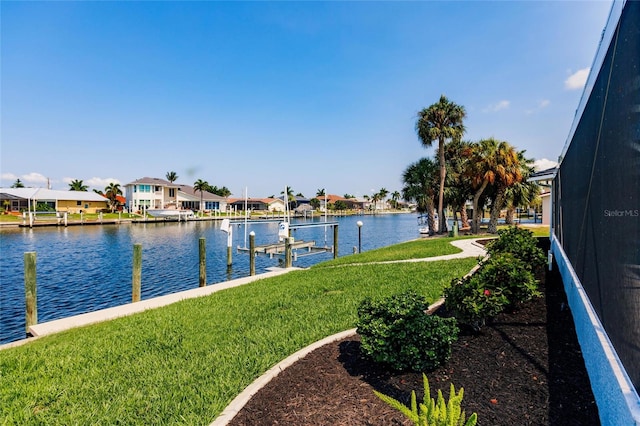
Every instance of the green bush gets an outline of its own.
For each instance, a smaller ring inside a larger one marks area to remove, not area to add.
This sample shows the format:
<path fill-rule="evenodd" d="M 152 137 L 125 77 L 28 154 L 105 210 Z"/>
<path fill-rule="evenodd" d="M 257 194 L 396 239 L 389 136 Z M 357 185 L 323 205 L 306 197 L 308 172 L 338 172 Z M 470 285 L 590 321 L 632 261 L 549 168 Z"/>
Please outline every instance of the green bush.
<path fill-rule="evenodd" d="M 487 244 L 487 252 L 492 256 L 501 253 L 510 252 L 516 257 L 521 260 L 533 270 L 538 267 L 542 266 L 546 263 L 546 259 L 543 250 L 538 247 L 537 241 L 532 232 L 526 229 L 513 227 L 498 231 L 499 238 Z"/>
<path fill-rule="evenodd" d="M 512 309 L 519 304 L 541 295 L 538 289 L 538 283 L 532 272 L 524 262 L 509 252 L 496 254 L 480 265 L 479 269 L 471 276 L 452 280 L 451 284 L 444 289 L 445 306 L 456 318 L 460 323 L 470 325 L 476 332 L 485 324 L 486 320 L 498 314 L 508 308 Z"/>
<path fill-rule="evenodd" d="M 384 364 L 396 370 L 428 371 L 447 361 L 451 353 L 451 345 L 457 338 L 458 330 L 455 319 L 427 315 L 425 311 L 428 307 L 425 298 L 412 291 L 408 291 L 379 300 L 367 298 L 362 301 L 358 308 L 357 331 L 361 337 L 361 345 L 363 352 L 371 357 L 374 361 Z"/>
<path fill-rule="evenodd" d="M 465 412 L 461 410 L 461 403 L 463 398 L 464 392 L 462 388 L 456 393 L 454 385 L 450 384 L 450 390 L 449 401 L 445 402 L 442 391 L 438 390 L 438 396 L 437 403 L 431 396 L 429 383 L 426 375 L 423 372 L 424 395 L 423 402 L 418 405 L 415 391 L 412 391 L 411 398 L 411 407 L 405 405 L 393 398 L 374 390 L 374 394 L 393 408 L 397 409 L 403 414 L 416 426 L 475 426 L 477 423 L 477 414 L 474 413 L 466 420 Z"/>
<path fill-rule="evenodd" d="M 469 325 L 477 332 L 485 324 L 486 320 L 495 316 L 504 310 L 509 301 L 500 288 L 493 285 L 487 286 L 484 281 L 479 278 L 476 273 L 472 276 L 454 279 L 449 286 L 444 289 L 445 302 L 445 306 L 460 323 Z"/>
<path fill-rule="evenodd" d="M 500 289 L 503 295 L 507 298 L 509 307 L 513 307 L 520 303 L 525 302 L 534 297 L 538 297 L 542 294 L 538 291 L 538 283 L 528 265 L 510 252 L 495 254 L 484 263 L 476 274 L 481 283 L 487 288 L 491 290 L 496 289 Z"/>

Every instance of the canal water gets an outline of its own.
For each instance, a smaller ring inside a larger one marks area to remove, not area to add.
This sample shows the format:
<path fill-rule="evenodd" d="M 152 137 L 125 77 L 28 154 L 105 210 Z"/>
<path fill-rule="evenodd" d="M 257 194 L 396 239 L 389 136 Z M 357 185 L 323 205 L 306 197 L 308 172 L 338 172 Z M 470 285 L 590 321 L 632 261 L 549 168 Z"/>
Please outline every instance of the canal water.
<path fill-rule="evenodd" d="M 219 221 L 189 221 L 114 225 L 0 229 L 0 344 L 25 338 L 24 252 L 36 252 L 38 317 L 39 323 L 129 303 L 131 298 L 133 244 L 142 244 L 142 282 L 141 299 L 145 299 L 199 287 L 199 238 L 206 238 L 207 284 L 210 285 L 249 275 L 249 255 L 236 251 L 236 247 L 248 247 L 248 232 L 256 232 L 256 246 L 277 242 L 278 222 L 256 223 L 241 223 L 233 224 L 233 266 L 227 270 L 227 235 L 219 229 Z M 415 214 L 383 214 L 375 215 L 342 217 L 328 220 L 338 223 L 338 256 L 351 255 L 358 244 L 358 232 L 357 221 L 362 221 L 361 240 L 364 251 L 418 238 L 418 226 Z M 333 230 L 331 225 L 294 229 L 292 235 L 296 240 L 315 241 L 316 246 L 331 246 L 333 242 Z M 332 253 L 320 253 L 307 256 L 299 256 L 292 266 L 305 267 L 334 258 Z M 281 260 L 259 255 L 256 259 L 256 273 L 265 272 L 267 268 L 282 266 Z M 296 224 L 318 224 L 325 219 L 292 221 Z"/>

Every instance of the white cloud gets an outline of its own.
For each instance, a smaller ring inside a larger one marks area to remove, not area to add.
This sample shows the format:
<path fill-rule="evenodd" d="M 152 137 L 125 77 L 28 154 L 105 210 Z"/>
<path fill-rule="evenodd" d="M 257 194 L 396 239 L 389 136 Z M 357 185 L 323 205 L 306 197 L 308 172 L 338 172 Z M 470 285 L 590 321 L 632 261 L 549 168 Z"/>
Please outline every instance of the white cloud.
<path fill-rule="evenodd" d="M 40 173 L 32 172 L 33 173 L 26 174 L 21 176 L 21 179 L 26 183 L 41 184 L 45 184 L 48 182 L 48 178 Z"/>
<path fill-rule="evenodd" d="M 565 81 L 565 90 L 575 90 L 583 88 L 587 80 L 590 71 L 589 67 L 578 70 L 569 76 Z"/>
<path fill-rule="evenodd" d="M 97 189 L 102 190 L 106 187 L 111 183 L 121 184 L 119 180 L 114 178 L 107 178 L 92 177 L 92 178 L 87 180 L 85 183 L 89 186 Z"/>
<path fill-rule="evenodd" d="M 86 180 L 82 179 L 78 179 L 83 181 L 83 184 L 90 188 L 94 188 L 100 190 L 104 190 L 104 188 L 113 182 L 114 183 L 121 184 L 121 182 L 117 179 L 109 177 L 109 178 L 92 177 L 92 178 Z M 70 184 L 72 181 L 78 178 L 65 177 L 61 180 L 66 184 Z"/>
<path fill-rule="evenodd" d="M 506 100 L 502 100 L 494 104 L 492 104 L 482 110 L 482 111 L 486 113 L 489 112 L 496 112 L 504 109 L 508 109 L 510 105 L 510 101 Z"/>
<path fill-rule="evenodd" d="M 533 166 L 536 171 L 540 171 L 549 169 L 554 167 L 558 165 L 558 163 L 554 161 L 544 158 L 542 159 L 536 160 L 533 164 Z"/>
<path fill-rule="evenodd" d="M 532 109 L 525 110 L 525 114 L 530 115 L 540 111 L 541 110 L 546 108 L 551 104 L 550 100 L 546 99 L 539 101 L 536 107 Z"/>
<path fill-rule="evenodd" d="M 18 177 L 18 176 L 12 173 L 2 173 L 0 176 L 1 179 L 4 180 L 11 181 L 15 181 Z"/>
<path fill-rule="evenodd" d="M 32 172 L 30 173 L 21 175 L 17 175 L 13 173 L 4 173 L 0 176 L 1 180 L 8 182 L 11 186 L 18 178 L 26 187 L 45 187 L 49 181 L 47 177 L 39 173 Z"/>

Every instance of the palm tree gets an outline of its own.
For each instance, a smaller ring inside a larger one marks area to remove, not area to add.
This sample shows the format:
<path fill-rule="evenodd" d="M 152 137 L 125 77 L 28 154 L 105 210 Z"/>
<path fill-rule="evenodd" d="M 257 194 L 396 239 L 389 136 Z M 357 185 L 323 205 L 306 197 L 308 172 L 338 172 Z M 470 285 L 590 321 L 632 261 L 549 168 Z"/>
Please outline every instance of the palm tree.
<path fill-rule="evenodd" d="M 85 192 L 89 189 L 88 188 L 87 186 L 83 184 L 83 180 L 79 180 L 75 179 L 76 180 L 72 180 L 69 184 L 70 188 L 70 191 L 81 191 Z"/>
<path fill-rule="evenodd" d="M 371 198 L 372 203 L 373 201 L 374 209 L 372 210 L 376 211 L 377 209 L 377 204 L 380 199 L 380 197 L 379 193 L 374 193 Z"/>
<path fill-rule="evenodd" d="M 171 171 L 166 173 L 166 179 L 171 183 L 175 182 L 179 177 L 174 171 Z"/>
<path fill-rule="evenodd" d="M 437 164 L 432 160 L 428 158 L 422 158 L 417 162 L 410 165 L 405 170 L 402 177 L 404 185 L 402 189 L 402 195 L 405 200 L 417 202 L 417 212 L 427 214 L 429 233 L 431 236 L 436 232 L 435 225 L 434 199 L 437 192 L 438 172 Z"/>
<path fill-rule="evenodd" d="M 219 188 L 217 193 L 216 194 L 223 197 L 227 198 L 228 197 L 232 194 L 230 190 L 225 186 Z"/>
<path fill-rule="evenodd" d="M 173 184 L 179 177 L 174 171 L 170 171 L 166 173 L 166 178 L 169 182 Z M 178 207 L 178 192 L 177 188 L 173 188 L 173 190 L 175 194 L 175 205 L 177 209 Z"/>
<path fill-rule="evenodd" d="M 443 232 L 446 228 L 446 221 L 444 217 L 444 193 L 446 173 L 445 152 L 444 145 L 449 140 L 460 140 L 465 130 L 463 120 L 466 115 L 464 107 L 449 101 L 443 94 L 438 102 L 419 112 L 416 124 L 416 130 L 423 146 L 430 147 L 434 141 L 438 141 L 438 157 L 440 173 L 440 179 L 438 199 L 438 214 L 441 219 L 439 222 L 439 232 Z"/>
<path fill-rule="evenodd" d="M 384 204 L 386 197 L 389 193 L 389 191 L 385 188 L 384 187 L 379 190 L 378 194 L 380 198 L 380 199 L 383 203 L 382 204 L 382 209 L 384 212 Z"/>
<path fill-rule="evenodd" d="M 504 203 L 507 210 L 505 218 L 505 223 L 511 225 L 513 221 L 514 212 L 517 207 L 528 206 L 537 198 L 540 192 L 540 185 L 536 182 L 529 182 L 528 178 L 535 171 L 532 165 L 533 160 L 524 157 L 525 150 L 518 152 L 518 160 L 520 164 L 522 179 L 506 189 L 504 197 Z"/>
<path fill-rule="evenodd" d="M 401 196 L 400 192 L 398 191 L 394 191 L 391 195 L 391 196 L 395 210 L 396 209 L 398 208 L 398 202 Z"/>
<path fill-rule="evenodd" d="M 495 181 L 495 195 L 493 199 L 490 214 L 490 219 L 488 227 L 488 232 L 493 234 L 497 233 L 497 225 L 501 210 L 504 204 L 504 200 L 506 189 L 522 181 L 523 177 L 521 166 L 518 153 L 515 148 L 506 142 L 499 144 L 498 151 L 498 160 L 500 163 L 496 170 L 497 179 Z"/>
<path fill-rule="evenodd" d="M 501 207 L 505 189 L 515 182 L 521 180 L 522 176 L 519 169 L 518 154 L 514 148 L 507 142 L 491 138 L 482 140 L 474 146 L 467 172 L 471 178 L 474 191 L 473 202 L 473 209 L 472 232 L 476 234 L 479 230 L 480 212 L 480 199 L 489 185 L 495 185 L 496 194 L 493 198 L 491 217 L 488 232 L 496 233 L 497 221 Z"/>
<path fill-rule="evenodd" d="M 286 199 L 289 205 L 289 209 L 295 208 L 297 205 L 296 197 L 292 188 L 287 186 L 286 189 L 286 194 L 285 196 L 285 191 L 280 191 L 283 196 L 283 202 Z"/>
<path fill-rule="evenodd" d="M 24 184 L 22 183 L 20 179 L 16 179 L 16 181 L 12 184 L 11 188 L 24 188 Z"/>
<path fill-rule="evenodd" d="M 317 197 L 324 197 L 325 195 L 325 189 L 323 188 L 321 189 L 317 189 L 316 196 Z"/>
<path fill-rule="evenodd" d="M 199 179 L 194 183 L 193 188 L 195 193 L 195 191 L 200 191 L 200 198 L 199 211 L 202 212 L 203 210 L 203 192 L 209 190 L 210 186 L 207 181 L 203 181 L 202 179 Z"/>
<path fill-rule="evenodd" d="M 111 182 L 105 189 L 104 195 L 109 200 L 109 204 L 112 214 L 116 210 L 119 205 L 119 202 L 117 198 L 118 195 L 122 195 L 122 191 L 119 184 Z"/>
<path fill-rule="evenodd" d="M 452 141 L 445 146 L 445 154 L 447 170 L 445 194 L 445 204 L 451 206 L 454 214 L 454 221 L 457 221 L 457 212 L 460 212 L 460 218 L 463 228 L 469 226 L 467 212 L 465 207 L 467 202 L 473 195 L 472 184 L 468 176 L 465 172 L 469 164 L 470 158 L 473 151 L 473 143 L 466 141 Z"/>

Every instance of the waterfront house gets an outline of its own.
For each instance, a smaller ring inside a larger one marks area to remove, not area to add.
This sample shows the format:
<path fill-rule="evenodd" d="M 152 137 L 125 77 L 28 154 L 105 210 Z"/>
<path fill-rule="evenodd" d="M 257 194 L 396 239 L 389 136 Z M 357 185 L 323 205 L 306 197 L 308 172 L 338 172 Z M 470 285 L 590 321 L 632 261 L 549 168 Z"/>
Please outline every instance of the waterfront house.
<path fill-rule="evenodd" d="M 125 185 L 125 193 L 127 202 L 126 207 L 129 212 L 141 212 L 145 209 L 188 209 L 196 211 L 224 211 L 227 206 L 227 202 L 226 198 L 204 191 L 202 194 L 198 191 L 194 191 L 193 187 L 189 185 L 172 182 L 159 178 L 143 177 Z M 200 206 L 201 200 L 203 205 Z"/>
<path fill-rule="evenodd" d="M 96 213 L 102 211 L 108 211 L 108 199 L 101 195 L 94 192 L 82 191 L 72 191 L 54 190 L 43 188 L 0 188 L 0 204 L 7 207 L 9 212 L 13 212 L 45 210 L 74 213 Z"/>
<path fill-rule="evenodd" d="M 320 206 L 319 210 L 324 212 L 327 208 L 327 206 L 335 205 L 336 202 L 339 201 L 343 202 L 347 207 L 347 209 L 356 210 L 364 210 L 369 208 L 370 203 L 367 199 L 351 198 L 346 198 L 342 196 L 333 194 L 327 194 L 326 197 L 322 196 L 316 197 L 320 202 Z"/>
<path fill-rule="evenodd" d="M 285 209 L 285 205 L 282 199 L 276 198 L 247 198 L 246 203 L 246 208 L 250 211 L 273 212 L 283 212 Z M 235 198 L 227 200 L 232 210 L 239 211 L 245 211 L 245 198 Z"/>

